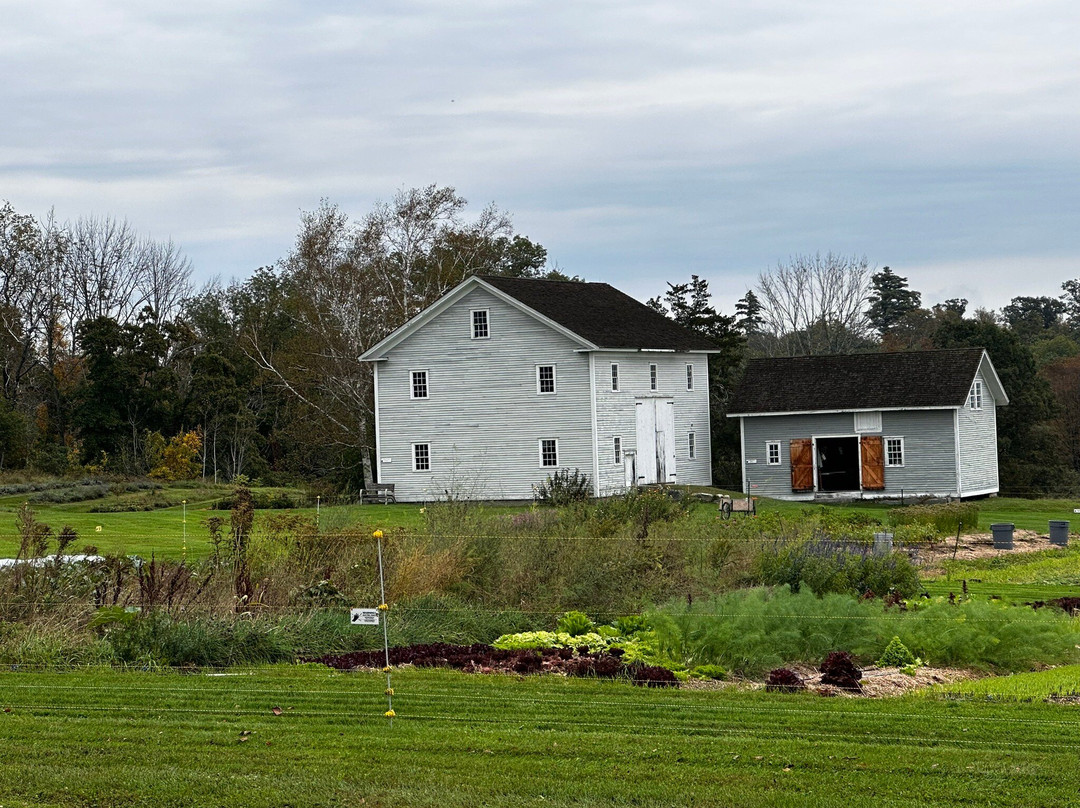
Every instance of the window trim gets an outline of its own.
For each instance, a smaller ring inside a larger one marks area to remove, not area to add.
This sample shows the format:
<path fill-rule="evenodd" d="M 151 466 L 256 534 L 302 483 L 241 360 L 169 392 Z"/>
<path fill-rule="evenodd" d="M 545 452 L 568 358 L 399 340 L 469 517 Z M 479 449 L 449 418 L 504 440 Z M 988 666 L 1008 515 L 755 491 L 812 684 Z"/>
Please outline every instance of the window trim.
<path fill-rule="evenodd" d="M 613 362 L 610 366 L 610 388 L 611 392 L 620 392 L 621 386 L 619 366 L 619 362 Z"/>
<path fill-rule="evenodd" d="M 975 379 L 969 391 L 968 406 L 969 410 L 978 411 L 982 410 L 982 400 L 983 396 L 982 381 L 979 379 Z"/>
<path fill-rule="evenodd" d="M 658 365 L 655 363 L 650 363 L 649 367 L 650 377 L 650 390 L 655 392 L 658 388 Z"/>
<path fill-rule="evenodd" d="M 411 400 L 426 400 L 430 398 L 430 377 L 428 368 L 420 369 L 410 370 L 409 379 L 410 379 L 409 388 Z M 416 387 L 415 374 L 424 374 L 423 386 L 425 394 L 421 396 L 416 395 Z"/>
<path fill-rule="evenodd" d="M 559 438 L 542 438 L 538 440 L 538 457 L 539 467 L 543 469 L 559 468 Z M 552 464 L 545 464 L 544 459 L 544 442 L 554 442 L 555 454 L 555 462 Z"/>
<path fill-rule="evenodd" d="M 477 309 L 470 309 L 470 327 L 471 339 L 476 340 L 490 339 L 491 333 L 491 321 L 489 308 L 479 308 Z M 477 336 L 477 324 L 474 316 L 479 313 L 484 313 L 485 334 L 481 336 Z"/>
<path fill-rule="evenodd" d="M 613 465 L 622 465 L 623 460 L 621 440 L 621 436 L 613 436 Z"/>
<path fill-rule="evenodd" d="M 411 443 L 411 461 L 412 471 L 423 473 L 431 471 L 431 442 Z M 417 462 L 418 458 L 417 453 L 417 448 L 422 446 L 427 447 L 426 452 L 426 456 L 427 468 L 419 468 Z"/>
<path fill-rule="evenodd" d="M 903 468 L 906 464 L 906 450 L 904 437 L 900 436 L 883 437 L 883 443 L 884 465 L 887 468 Z M 895 463 L 890 462 L 889 451 L 889 441 L 899 441 L 900 463 Z"/>
<path fill-rule="evenodd" d="M 777 440 L 766 441 L 766 465 L 773 466 L 778 466 L 782 465 L 782 456 L 781 441 Z M 776 448 L 776 458 L 775 462 L 772 460 L 771 449 L 774 445 Z"/>
<path fill-rule="evenodd" d="M 687 433 L 687 438 L 688 458 L 692 460 L 696 458 L 696 434 L 693 430 Z"/>
<path fill-rule="evenodd" d="M 695 388 L 695 376 L 694 365 L 691 363 L 686 363 L 687 390 L 692 392 Z"/>
<path fill-rule="evenodd" d="M 557 363 L 535 364 L 535 369 L 536 391 L 537 395 L 557 395 Z M 549 392 L 541 389 L 541 376 L 540 374 L 541 368 L 548 368 L 549 366 L 553 372 L 551 378 L 552 388 Z"/>

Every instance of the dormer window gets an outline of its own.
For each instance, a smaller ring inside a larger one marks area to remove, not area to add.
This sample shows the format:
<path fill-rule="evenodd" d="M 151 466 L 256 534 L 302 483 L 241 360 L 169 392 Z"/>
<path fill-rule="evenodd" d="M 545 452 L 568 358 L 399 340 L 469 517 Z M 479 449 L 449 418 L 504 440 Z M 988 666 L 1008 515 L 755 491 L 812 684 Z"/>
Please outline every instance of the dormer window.
<path fill-rule="evenodd" d="M 969 393 L 968 405 L 971 410 L 981 410 L 982 406 L 982 384 L 981 380 L 975 380 Z"/>
<path fill-rule="evenodd" d="M 489 320 L 489 312 L 486 308 L 479 310 L 472 310 L 471 314 L 472 326 L 472 339 L 486 339 L 490 337 Z"/>

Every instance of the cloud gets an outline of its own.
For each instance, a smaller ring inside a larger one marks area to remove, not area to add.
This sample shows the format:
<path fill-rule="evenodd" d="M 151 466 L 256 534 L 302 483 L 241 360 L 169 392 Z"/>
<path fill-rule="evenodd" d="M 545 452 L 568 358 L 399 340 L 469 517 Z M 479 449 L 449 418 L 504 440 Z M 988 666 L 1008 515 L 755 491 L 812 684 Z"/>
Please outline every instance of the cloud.
<path fill-rule="evenodd" d="M 0 194 L 24 211 L 72 217 L 91 212 L 127 215 L 140 231 L 173 236 L 187 247 L 201 274 L 244 273 L 285 253 L 293 239 L 299 212 L 327 196 L 357 216 L 404 185 L 451 184 L 479 207 L 491 200 L 512 212 L 519 229 L 543 243 L 565 269 L 653 294 L 696 271 L 721 289 L 744 287 L 762 270 L 796 252 L 851 251 L 898 270 L 928 266 L 959 288 L 975 265 L 1035 259 L 1032 270 L 993 286 L 991 306 L 1030 288 L 1054 287 L 1080 252 L 1077 133 L 1080 122 L 1080 59 L 1073 40 L 1080 8 L 1067 2 L 856 3 L 851 0 L 657 3 L 608 0 L 564 7 L 532 2 L 253 2 L 73 2 L 30 4 L 0 1 L 6 31 L 0 71 L 19 80 L 0 84 L 0 103 L 7 112 L 0 154 Z"/>

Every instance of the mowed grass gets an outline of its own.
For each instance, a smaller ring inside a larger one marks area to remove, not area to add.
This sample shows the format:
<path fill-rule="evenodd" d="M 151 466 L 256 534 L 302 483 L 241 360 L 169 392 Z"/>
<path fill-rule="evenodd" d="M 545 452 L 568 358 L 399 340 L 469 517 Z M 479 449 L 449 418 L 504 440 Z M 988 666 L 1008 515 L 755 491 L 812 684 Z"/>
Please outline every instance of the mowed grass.
<path fill-rule="evenodd" d="M 967 580 L 967 591 L 966 596 L 979 599 L 997 599 L 1012 603 L 1028 603 L 1038 601 L 1048 601 L 1065 597 L 1080 597 L 1080 585 L 989 583 L 976 580 Z M 955 578 L 950 579 L 924 580 L 922 584 L 923 590 L 932 596 L 947 596 L 951 593 L 959 597 L 964 596 L 962 579 Z"/>
<path fill-rule="evenodd" d="M 929 691 L 928 695 L 941 695 L 974 699 L 1023 701 L 1039 701 L 1051 698 L 1064 698 L 1075 699 L 1080 696 L 1080 665 L 1068 665 L 1044 671 L 1016 674 L 955 683 Z"/>
<path fill-rule="evenodd" d="M 0 674 L 0 804 L 74 806 L 243 806 L 406 805 L 411 806 L 632 805 L 819 806 L 861 804 L 878 806 L 1075 805 L 1080 782 L 1074 751 L 1080 740 L 1080 715 L 1062 706 L 911 698 L 869 701 L 728 691 L 717 692 L 646 690 L 623 684 L 557 678 L 468 675 L 441 671 L 405 670 L 394 674 L 396 717 L 391 725 L 383 716 L 385 679 L 378 673 L 348 674 L 307 666 L 264 669 L 222 677 L 106 671 Z"/>

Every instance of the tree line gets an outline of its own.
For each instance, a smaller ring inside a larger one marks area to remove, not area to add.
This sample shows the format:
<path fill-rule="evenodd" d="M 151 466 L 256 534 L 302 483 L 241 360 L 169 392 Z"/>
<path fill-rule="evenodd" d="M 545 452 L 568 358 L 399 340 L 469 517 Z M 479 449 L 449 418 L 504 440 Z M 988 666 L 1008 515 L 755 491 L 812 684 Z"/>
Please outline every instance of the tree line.
<path fill-rule="evenodd" d="M 26 468 L 46 473 L 106 472 L 131 475 L 201 476 L 207 479 L 320 480 L 341 491 L 371 481 L 374 428 L 371 368 L 356 357 L 468 276 L 478 274 L 582 280 L 549 265 L 546 248 L 515 231 L 509 215 L 492 204 L 475 213 L 453 188 L 433 186 L 403 190 L 355 220 L 328 200 L 301 215 L 294 246 L 275 265 L 258 268 L 246 279 L 194 287 L 191 264 L 175 244 L 140 237 L 124 220 L 89 217 L 63 223 L 18 212 L 7 202 L 0 209 L 0 470 Z M 725 418 L 727 402 L 750 357 L 986 346 L 1012 400 L 999 414 L 1002 490 L 1027 493 L 1080 490 L 1080 279 L 1064 282 L 1060 297 L 1016 297 L 1000 311 L 967 311 L 967 301 L 955 298 L 924 307 L 921 294 L 888 267 L 876 272 L 864 257 L 797 255 L 762 274 L 729 315 L 714 308 L 707 280 L 697 276 L 669 288 L 648 304 L 714 340 L 721 351 L 710 359 L 714 476 L 718 484 L 739 484 L 738 426 Z"/>
<path fill-rule="evenodd" d="M 374 432 L 371 367 L 356 360 L 365 350 L 471 274 L 570 279 L 548 263 L 544 247 L 515 232 L 508 214 L 491 204 L 470 216 L 466 201 L 451 188 L 433 186 L 402 191 L 355 221 L 329 201 L 302 215 L 294 246 L 280 261 L 238 281 L 193 287 L 190 263 L 173 243 L 140 238 L 125 221 L 92 217 L 67 223 L 36 219 L 4 203 L 0 219 L 0 469 L 27 468 L 55 475 L 83 471 L 138 475 L 156 471 L 177 476 L 176 456 L 190 457 L 190 473 L 209 478 L 320 479 L 342 490 L 370 481 Z"/>

